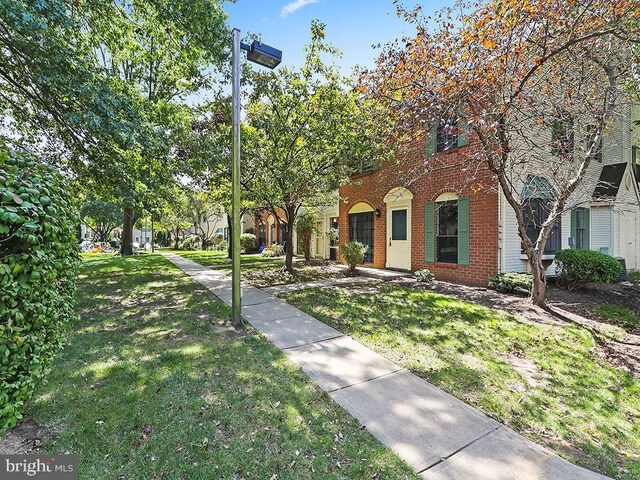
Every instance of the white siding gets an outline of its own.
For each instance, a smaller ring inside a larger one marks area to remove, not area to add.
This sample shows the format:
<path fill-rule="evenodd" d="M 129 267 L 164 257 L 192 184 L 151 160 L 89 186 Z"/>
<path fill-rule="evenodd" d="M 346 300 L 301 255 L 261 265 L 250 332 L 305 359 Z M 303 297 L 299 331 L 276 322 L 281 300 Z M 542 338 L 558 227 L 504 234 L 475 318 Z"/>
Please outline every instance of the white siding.
<path fill-rule="evenodd" d="M 616 119 L 606 131 L 603 141 L 603 162 L 592 163 L 582 184 L 571 197 L 567 205 L 567 210 L 580 206 L 591 208 L 590 237 L 590 248 L 597 251 L 607 247 L 610 255 L 619 255 L 622 250 L 620 230 L 625 224 L 625 212 L 636 212 L 636 260 L 627 263 L 640 265 L 640 208 L 638 186 L 629 167 L 625 173 L 618 195 L 613 205 L 603 204 L 593 206 L 591 198 L 604 165 L 620 163 L 631 163 L 631 146 L 640 142 L 640 127 L 634 126 L 633 120 L 640 119 L 640 106 L 625 107 L 621 116 Z M 526 263 L 521 254 L 521 243 L 518 234 L 515 214 L 502 195 L 501 242 L 501 271 L 526 271 Z M 542 161 L 533 159 L 527 166 L 527 173 L 544 177 L 549 175 L 548 168 Z M 568 248 L 568 239 L 570 235 L 570 214 L 568 210 L 562 218 L 562 248 Z M 545 141 L 550 132 L 539 131 L 541 141 Z M 521 173 L 514 178 L 524 178 L 527 176 Z M 547 273 L 555 274 L 553 265 Z"/>
<path fill-rule="evenodd" d="M 510 204 L 502 196 L 502 203 L 503 208 L 502 217 L 502 263 L 504 272 L 517 272 L 526 271 L 526 262 L 521 261 L 521 241 L 518 232 L 516 216 Z"/>
<path fill-rule="evenodd" d="M 613 218 L 613 210 L 609 207 L 591 207 L 591 221 L 590 225 L 591 237 L 590 245 L 592 250 L 600 251 L 603 248 L 609 248 L 609 254 L 613 254 L 613 242 L 612 242 L 614 223 Z"/>

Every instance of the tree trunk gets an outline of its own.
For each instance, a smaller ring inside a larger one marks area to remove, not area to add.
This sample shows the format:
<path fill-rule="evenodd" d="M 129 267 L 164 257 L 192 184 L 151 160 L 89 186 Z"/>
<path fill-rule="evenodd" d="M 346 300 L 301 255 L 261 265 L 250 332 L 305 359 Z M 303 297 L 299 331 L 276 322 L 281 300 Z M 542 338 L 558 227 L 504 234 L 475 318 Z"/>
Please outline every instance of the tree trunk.
<path fill-rule="evenodd" d="M 532 271 L 533 281 L 531 296 L 531 300 L 534 305 L 543 306 L 546 304 L 546 280 L 545 269 L 540 255 L 535 254 L 530 258 L 530 263 Z"/>
<path fill-rule="evenodd" d="M 295 219 L 295 210 L 292 208 L 287 208 L 287 223 L 285 231 L 285 270 L 292 274 L 294 273 L 293 266 L 293 231 Z"/>
<path fill-rule="evenodd" d="M 312 237 L 308 233 L 304 235 L 307 235 L 303 242 L 305 243 L 304 250 L 305 260 L 310 262 L 311 256 L 311 245 Z M 316 255 L 318 255 L 318 252 L 316 252 Z"/>
<path fill-rule="evenodd" d="M 120 254 L 124 256 L 133 255 L 133 238 L 134 216 L 133 207 L 125 207 L 124 210 L 123 225 L 123 229 L 121 237 L 121 241 Z"/>
<path fill-rule="evenodd" d="M 294 272 L 292 264 L 293 264 L 293 246 L 291 230 L 289 224 L 287 227 L 285 237 L 286 246 L 285 244 L 285 270 L 293 275 Z"/>
<path fill-rule="evenodd" d="M 179 227 L 177 227 L 175 228 L 174 245 L 174 249 L 177 250 L 179 249 Z"/>

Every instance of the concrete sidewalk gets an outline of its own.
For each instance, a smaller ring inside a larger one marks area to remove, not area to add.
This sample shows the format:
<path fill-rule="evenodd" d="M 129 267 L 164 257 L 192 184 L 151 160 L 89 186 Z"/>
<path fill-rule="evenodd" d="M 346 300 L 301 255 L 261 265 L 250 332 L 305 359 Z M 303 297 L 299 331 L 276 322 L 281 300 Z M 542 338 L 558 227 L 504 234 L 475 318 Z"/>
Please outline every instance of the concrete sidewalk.
<path fill-rule="evenodd" d="M 420 378 L 392 363 L 345 335 L 259 288 L 243 285 L 243 318 L 281 349 L 339 404 L 352 414 L 379 440 L 392 449 L 426 480 L 540 480 L 580 480 L 609 478 L 571 464 Z M 168 259 L 226 303 L 231 304 L 231 277 L 174 254 L 162 254 Z"/>

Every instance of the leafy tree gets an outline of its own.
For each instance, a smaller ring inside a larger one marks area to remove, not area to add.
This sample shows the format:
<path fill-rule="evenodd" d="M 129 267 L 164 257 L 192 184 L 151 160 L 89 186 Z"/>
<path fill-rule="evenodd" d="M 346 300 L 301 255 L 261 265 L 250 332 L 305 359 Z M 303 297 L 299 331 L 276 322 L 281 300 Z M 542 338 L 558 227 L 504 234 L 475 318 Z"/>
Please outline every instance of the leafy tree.
<path fill-rule="evenodd" d="M 94 193 L 89 193 L 85 202 L 80 209 L 80 214 L 82 219 L 85 224 L 93 233 L 96 238 L 101 242 L 108 242 L 112 231 L 119 225 L 122 219 L 121 214 L 121 205 L 98 197 Z"/>
<path fill-rule="evenodd" d="M 189 133 L 180 139 L 177 154 L 180 162 L 188 168 L 188 175 L 196 188 L 206 191 L 210 203 L 220 206 L 221 212 L 226 214 L 228 229 L 232 229 L 231 163 L 231 121 L 230 98 L 220 96 L 210 103 L 198 109 L 197 114 L 193 117 Z M 242 191 L 240 210 L 242 214 L 255 214 L 258 209 L 251 194 L 250 185 L 257 172 L 252 162 L 255 152 L 260 150 L 260 138 L 255 129 L 241 124 L 241 136 L 243 157 L 240 182 Z M 228 247 L 228 257 L 232 257 L 232 246 L 230 241 Z"/>
<path fill-rule="evenodd" d="M 190 217 L 195 232 L 201 240 L 201 246 L 204 251 L 209 243 L 210 244 L 215 236 L 218 225 L 212 221 L 222 215 L 223 211 L 222 207 L 218 204 L 214 202 L 215 196 L 211 191 L 202 191 L 200 192 L 194 192 L 189 195 L 187 200 Z"/>
<path fill-rule="evenodd" d="M 306 48 L 306 65 L 299 69 L 283 67 L 275 71 L 253 72 L 251 76 L 253 89 L 247 109 L 246 124 L 255 138 L 253 151 L 243 151 L 243 158 L 248 159 L 255 173 L 248 186 L 255 203 L 268 209 L 287 223 L 285 269 L 292 272 L 293 246 L 291 239 L 292 228 L 303 205 L 311 209 L 328 205 L 336 200 L 330 193 L 347 181 L 354 165 L 364 158 L 376 156 L 376 146 L 373 125 L 365 107 L 344 79 L 340 77 L 334 64 L 326 65 L 322 60 L 322 54 L 336 55 L 338 51 L 324 42 L 324 24 L 315 20 L 311 26 L 311 44 Z"/>
<path fill-rule="evenodd" d="M 311 258 L 311 247 L 312 237 L 314 233 L 321 233 L 316 231 L 316 216 L 308 212 L 299 216 L 296 223 L 296 231 L 304 253 L 305 260 L 309 261 Z"/>
<path fill-rule="evenodd" d="M 186 102 L 188 96 L 212 87 L 216 75 L 226 63 L 228 30 L 221 0 L 197 0 L 186 2 L 167 0 L 121 0 L 80 2 L 60 0 L 40 2 L 16 2 L 0 0 L 0 105 L 10 113 L 4 120 L 11 127 L 15 124 L 33 148 L 46 148 L 78 176 L 83 176 L 83 184 L 101 195 L 121 199 L 124 204 L 122 254 L 132 254 L 132 229 L 136 219 L 135 210 L 142 210 L 175 181 L 181 166 L 175 162 L 173 140 L 185 133 L 191 108 Z"/>
<path fill-rule="evenodd" d="M 0 0 L 0 106 L 5 129 L 12 132 L 11 141 L 28 144 L 31 150 L 49 153 L 54 161 L 63 158 L 77 174 L 103 169 L 119 151 L 128 147 L 131 139 L 135 137 L 140 118 L 128 87 L 95 61 L 92 38 L 98 33 L 92 30 L 94 14 L 93 7 L 101 2 L 77 2 L 58 0 L 35 2 Z"/>
<path fill-rule="evenodd" d="M 422 163 L 423 174 L 433 174 L 443 168 L 458 168 L 473 188 L 483 188 L 476 173 L 485 169 L 494 175 L 501 190 L 516 216 L 519 234 L 533 274 L 532 302 L 542 305 L 545 300 L 545 278 L 544 249 L 562 213 L 590 199 L 592 191 L 584 182 L 589 167 L 601 152 L 601 141 L 607 130 L 619 120 L 633 93 L 631 87 L 639 58 L 638 44 L 640 11 L 636 0 L 581 0 L 562 2 L 551 0 L 491 0 L 483 2 L 459 2 L 455 8 L 442 10 L 433 21 L 423 15 L 419 6 L 411 11 L 400 7 L 399 13 L 417 29 L 416 37 L 386 46 L 379 59 L 377 69 L 362 76 L 361 89 L 383 105 L 386 116 L 394 119 L 394 127 L 388 131 L 388 140 L 401 145 L 419 138 L 431 137 L 438 128 L 445 133 L 466 135 L 471 144 L 465 148 L 466 160 L 454 166 L 450 163 L 451 156 L 433 154 Z M 525 214 L 533 190 L 544 199 L 545 210 L 539 221 L 537 238 L 528 237 Z"/>
<path fill-rule="evenodd" d="M 184 230 L 192 226 L 192 222 L 189 220 L 191 214 L 187 196 L 183 189 L 175 185 L 166 198 L 162 209 L 158 211 L 159 222 L 158 226 L 159 230 L 169 231 L 173 237 L 174 248 L 178 250 L 180 237 L 184 232 Z"/>

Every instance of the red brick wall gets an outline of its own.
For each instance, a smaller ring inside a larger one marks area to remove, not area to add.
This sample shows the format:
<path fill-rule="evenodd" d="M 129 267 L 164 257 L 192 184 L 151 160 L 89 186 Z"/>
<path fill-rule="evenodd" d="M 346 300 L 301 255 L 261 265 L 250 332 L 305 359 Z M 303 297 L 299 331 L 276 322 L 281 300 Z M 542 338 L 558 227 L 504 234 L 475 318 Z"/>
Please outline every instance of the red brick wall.
<path fill-rule="evenodd" d="M 380 217 L 374 217 L 374 267 L 385 268 L 386 260 L 386 205 L 383 199 L 392 188 L 405 187 L 413 194 L 411 221 L 411 271 L 429 268 L 438 279 L 474 285 L 486 286 L 488 279 L 498 272 L 498 197 L 495 178 L 485 169 L 472 169 L 466 160 L 473 145 L 452 149 L 438 155 L 438 163 L 432 167 L 424 164 L 424 143 L 416 142 L 401 158 L 402 162 L 388 162 L 374 172 L 355 177 L 352 183 L 340 188 L 340 196 L 347 201 L 340 203 L 340 215 L 339 224 L 341 245 L 349 241 L 348 213 L 352 206 L 359 202 L 365 202 L 380 210 Z M 445 191 L 470 198 L 470 266 L 437 262 L 427 263 L 425 259 L 425 201 L 432 201 Z"/>
<path fill-rule="evenodd" d="M 270 228 L 267 223 L 268 218 L 273 215 L 270 211 L 266 210 L 261 210 L 256 216 L 254 221 L 254 225 L 256 236 L 259 231 L 259 227 L 260 221 L 267 227 L 266 233 L 267 237 L 267 243 L 270 244 L 274 242 L 282 244 L 285 239 L 281 238 L 279 226 L 281 221 L 280 217 L 274 217 L 276 226 L 275 231 L 275 235 L 273 239 L 270 238 Z"/>

